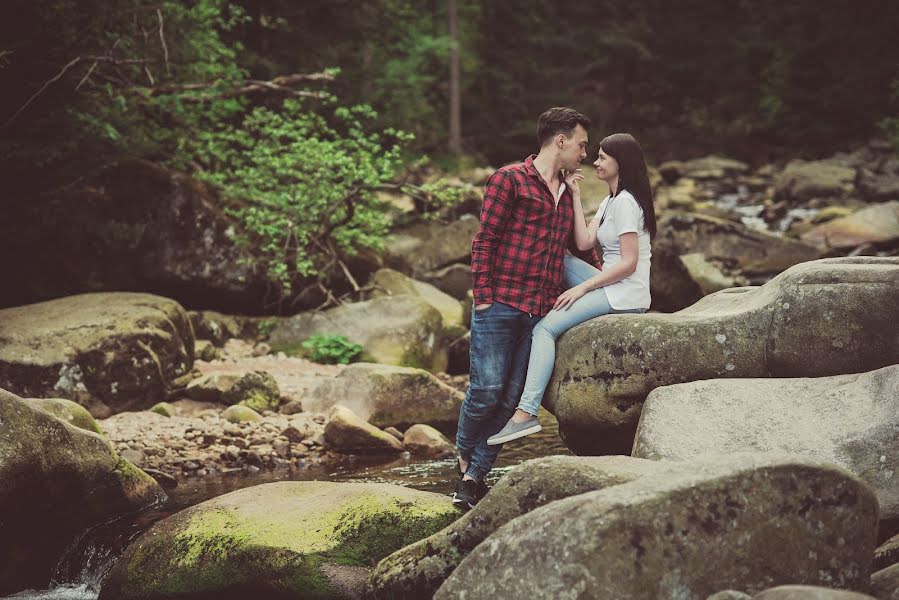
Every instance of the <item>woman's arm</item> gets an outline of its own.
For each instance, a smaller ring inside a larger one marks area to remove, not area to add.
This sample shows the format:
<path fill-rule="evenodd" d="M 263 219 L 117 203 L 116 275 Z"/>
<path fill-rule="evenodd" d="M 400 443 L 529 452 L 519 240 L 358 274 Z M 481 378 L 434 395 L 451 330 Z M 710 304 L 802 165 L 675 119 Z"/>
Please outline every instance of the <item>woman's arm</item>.
<path fill-rule="evenodd" d="M 614 265 L 602 270 L 599 274 L 564 292 L 559 296 L 554 306 L 554 310 L 565 310 L 586 293 L 593 290 L 613 284 L 629 276 L 635 272 L 638 261 L 638 235 L 634 232 L 628 232 L 619 236 L 621 252 L 621 260 Z"/>
<path fill-rule="evenodd" d="M 578 168 L 577 171 L 568 175 L 565 179 L 567 185 L 572 194 L 573 199 L 574 219 L 574 241 L 577 248 L 581 251 L 589 250 L 595 247 L 595 240 L 596 230 L 594 229 L 591 236 L 589 227 L 586 224 L 579 187 L 579 182 L 584 177 Z"/>

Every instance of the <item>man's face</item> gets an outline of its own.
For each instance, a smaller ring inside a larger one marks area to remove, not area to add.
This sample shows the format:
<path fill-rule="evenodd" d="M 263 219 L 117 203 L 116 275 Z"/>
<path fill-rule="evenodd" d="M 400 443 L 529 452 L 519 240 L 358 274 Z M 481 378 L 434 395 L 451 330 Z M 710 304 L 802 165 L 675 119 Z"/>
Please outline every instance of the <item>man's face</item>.
<path fill-rule="evenodd" d="M 559 151 L 559 156 L 562 168 L 568 171 L 575 171 L 586 157 L 586 149 L 588 141 L 588 133 L 582 126 L 578 124 L 573 131 L 570 137 L 562 135 Z"/>

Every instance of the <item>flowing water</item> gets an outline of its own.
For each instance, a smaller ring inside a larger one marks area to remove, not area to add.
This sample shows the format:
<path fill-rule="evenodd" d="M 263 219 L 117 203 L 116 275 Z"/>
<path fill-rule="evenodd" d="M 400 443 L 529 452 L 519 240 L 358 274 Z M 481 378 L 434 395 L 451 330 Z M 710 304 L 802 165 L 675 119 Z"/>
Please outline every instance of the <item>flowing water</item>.
<path fill-rule="evenodd" d="M 389 483 L 449 495 L 455 486 L 453 459 L 431 460 L 415 459 L 404 454 L 400 458 L 382 459 L 350 455 L 341 462 L 325 467 L 292 472 L 284 471 L 261 472 L 254 475 L 230 475 L 199 477 L 181 481 L 178 487 L 168 491 L 170 500 L 163 505 L 132 515 L 121 516 L 94 527 L 75 540 L 61 559 L 52 576 L 53 583 L 47 590 L 28 590 L 7 597 L 34 600 L 96 600 L 102 579 L 130 542 L 155 522 L 183 509 L 209 499 L 238 489 L 275 481 L 296 480 L 315 480 Z M 487 482 L 491 485 L 512 467 L 527 459 L 558 454 L 570 454 L 558 436 L 558 424 L 553 416 L 541 409 L 540 421 L 544 428 L 542 432 L 508 444 L 504 447 Z"/>

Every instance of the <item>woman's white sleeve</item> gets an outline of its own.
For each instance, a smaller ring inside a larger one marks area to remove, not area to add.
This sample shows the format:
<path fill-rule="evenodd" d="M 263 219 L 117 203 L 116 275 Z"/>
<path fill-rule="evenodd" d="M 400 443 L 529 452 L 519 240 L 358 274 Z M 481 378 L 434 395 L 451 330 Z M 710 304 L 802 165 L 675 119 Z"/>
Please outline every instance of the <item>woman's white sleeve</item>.
<path fill-rule="evenodd" d="M 640 229 L 640 222 L 642 215 L 642 210 L 636 200 L 629 194 L 626 196 L 621 197 L 615 208 L 615 213 L 614 218 L 616 231 L 616 235 L 620 236 L 626 233 L 638 233 Z"/>

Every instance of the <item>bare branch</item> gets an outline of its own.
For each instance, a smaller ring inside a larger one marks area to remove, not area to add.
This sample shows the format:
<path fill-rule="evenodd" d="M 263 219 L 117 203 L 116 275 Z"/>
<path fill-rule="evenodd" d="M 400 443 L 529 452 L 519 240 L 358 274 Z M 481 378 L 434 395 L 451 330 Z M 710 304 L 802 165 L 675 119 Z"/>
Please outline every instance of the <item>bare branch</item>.
<path fill-rule="evenodd" d="M 164 54 L 164 58 L 166 67 L 166 73 L 170 75 L 170 71 L 169 56 L 167 46 L 165 39 L 163 30 L 164 24 L 163 18 L 162 14 L 161 9 L 157 8 L 157 14 L 159 21 L 159 35 L 161 42 Z"/>
<path fill-rule="evenodd" d="M 16 112 L 4 125 L 5 127 L 12 123 L 42 92 L 54 82 L 58 80 L 71 68 L 81 61 L 82 57 L 76 57 L 62 68 L 62 70 L 53 78 L 45 82 L 41 88 L 27 100 L 23 106 L 19 108 Z"/>

